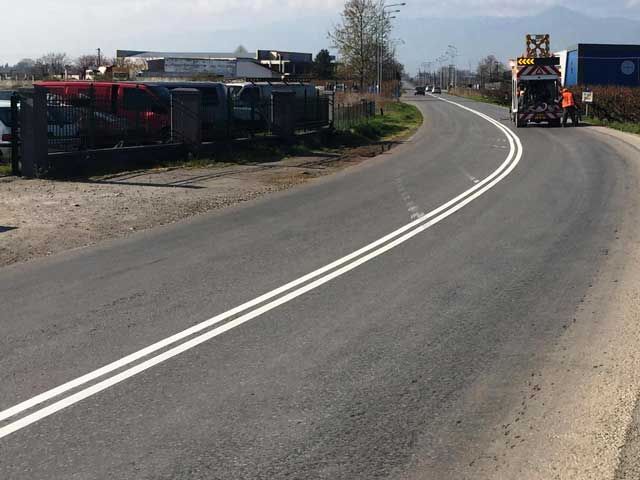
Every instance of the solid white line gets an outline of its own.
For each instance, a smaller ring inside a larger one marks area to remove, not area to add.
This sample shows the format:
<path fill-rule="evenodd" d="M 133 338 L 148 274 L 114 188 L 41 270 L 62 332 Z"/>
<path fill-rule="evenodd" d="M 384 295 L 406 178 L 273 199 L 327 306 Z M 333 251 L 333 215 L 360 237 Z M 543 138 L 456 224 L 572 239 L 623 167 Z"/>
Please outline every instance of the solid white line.
<path fill-rule="evenodd" d="M 493 187 L 510 173 L 519 162 L 522 156 L 522 146 L 519 138 L 508 129 L 488 116 L 459 104 L 442 99 L 447 102 L 451 103 L 482 117 L 499 128 L 507 136 L 511 149 L 508 157 L 499 168 L 483 181 L 421 218 L 358 250 L 332 263 L 251 301 L 154 344 L 108 365 L 23 402 L 0 413 L 0 421 L 12 416 L 119 368 L 221 321 L 287 291 L 307 281 L 317 277 L 366 253 L 371 252 L 335 271 L 219 327 L 183 343 L 143 362 L 13 422 L 0 429 L 0 439 L 31 424 L 129 378 L 213 338 L 334 279 L 405 242 L 451 215 Z"/>

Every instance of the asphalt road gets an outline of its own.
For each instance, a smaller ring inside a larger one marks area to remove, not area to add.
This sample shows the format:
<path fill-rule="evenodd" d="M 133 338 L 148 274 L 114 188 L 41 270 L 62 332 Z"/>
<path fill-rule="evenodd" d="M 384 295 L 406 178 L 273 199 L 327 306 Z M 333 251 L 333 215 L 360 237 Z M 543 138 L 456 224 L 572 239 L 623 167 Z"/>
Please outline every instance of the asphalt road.
<path fill-rule="evenodd" d="M 424 112 L 425 123 L 411 141 L 359 167 L 286 192 L 120 240 L 0 270 L 0 479 L 249 479 L 498 478 L 511 467 L 532 475 L 522 464 L 536 454 L 538 465 L 551 464 L 534 436 L 557 395 L 551 395 L 546 407 L 531 405 L 543 387 L 572 381 L 557 372 L 539 380 L 559 349 L 579 355 L 596 340 L 580 338 L 574 329 L 602 327 L 607 315 L 582 321 L 578 313 L 590 296 L 611 294 L 596 282 L 623 267 L 628 252 L 620 246 L 622 231 L 631 236 L 637 183 L 633 155 L 605 137 L 583 129 L 518 129 L 516 139 L 482 116 L 429 96 L 410 99 Z M 376 246 L 241 311 L 233 313 L 129 363 L 123 357 L 252 300 L 350 254 L 414 221 L 414 227 Z M 38 402 L 22 403 L 113 362 L 113 370 Z M 464 192 L 469 203 L 441 218 L 424 216 Z M 509 125 L 504 109 L 447 97 Z M 564 403 L 569 425 L 578 425 L 584 400 Z M 212 338 L 183 351 L 170 350 L 208 332 Z M 526 433 L 511 436 L 510 422 L 532 423 Z M 420 232 L 415 229 L 435 219 L 440 221 Z M 596 375 L 591 364 L 579 374 Z M 145 370 L 147 359 L 158 363 Z"/>

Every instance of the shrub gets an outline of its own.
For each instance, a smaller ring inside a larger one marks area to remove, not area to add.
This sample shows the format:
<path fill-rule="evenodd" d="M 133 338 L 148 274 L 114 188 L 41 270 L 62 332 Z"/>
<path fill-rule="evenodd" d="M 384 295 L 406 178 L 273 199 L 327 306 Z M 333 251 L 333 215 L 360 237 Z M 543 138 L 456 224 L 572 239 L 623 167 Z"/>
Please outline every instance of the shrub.
<path fill-rule="evenodd" d="M 590 108 L 590 115 L 596 118 L 609 122 L 640 123 L 640 87 L 602 86 L 595 86 L 588 88 L 594 95 L 594 101 Z M 581 103 L 582 92 L 588 90 L 584 87 L 579 86 L 571 88 L 578 103 Z"/>

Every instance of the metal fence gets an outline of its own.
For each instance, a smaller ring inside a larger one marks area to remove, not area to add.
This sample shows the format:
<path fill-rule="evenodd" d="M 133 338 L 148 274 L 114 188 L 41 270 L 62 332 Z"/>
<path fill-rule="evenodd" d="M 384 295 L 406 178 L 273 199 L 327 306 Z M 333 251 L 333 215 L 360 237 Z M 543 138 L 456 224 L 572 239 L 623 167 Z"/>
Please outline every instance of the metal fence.
<path fill-rule="evenodd" d="M 72 84 L 52 84 L 21 90 L 12 101 L 14 118 L 12 158 L 15 172 L 31 176 L 56 169 L 59 165 L 72 166 L 74 161 L 89 163 L 98 158 L 105 162 L 126 162 L 126 158 L 156 157 L 166 150 L 168 156 L 181 152 L 215 152 L 219 142 L 238 139 L 275 136 L 290 137 L 297 132 L 317 130 L 326 127 L 347 129 L 375 115 L 375 103 L 365 101 L 352 105 L 335 105 L 334 95 L 274 91 L 269 98 L 243 102 L 223 89 L 214 95 L 210 84 L 201 88 L 169 89 L 133 83 Z"/>
<path fill-rule="evenodd" d="M 95 88 L 90 84 L 84 89 L 69 90 L 62 87 L 47 87 L 47 123 L 49 152 L 65 152 L 82 150 L 181 142 L 171 127 L 172 104 L 170 94 L 140 86 L 140 88 L 124 88 L 115 84 L 112 88 Z M 250 103 L 242 103 L 231 95 L 213 100 L 203 93 L 199 111 L 183 113 L 200 116 L 202 123 L 202 141 L 243 138 L 249 136 L 274 134 L 273 104 L 271 98 Z M 319 93 L 314 96 L 294 97 L 293 102 L 293 124 L 296 131 L 314 129 L 328 126 L 330 122 L 330 98 Z"/>
<path fill-rule="evenodd" d="M 347 130 L 359 124 L 367 121 L 371 118 L 375 116 L 376 110 L 376 105 L 374 101 L 368 101 L 362 100 L 361 102 L 347 105 L 341 104 L 335 105 L 333 112 L 333 125 L 336 130 Z"/>
<path fill-rule="evenodd" d="M 170 141 L 170 122 L 169 107 L 142 89 L 134 88 L 123 89 L 123 95 L 115 96 L 111 88 L 96 89 L 91 84 L 85 88 L 70 90 L 47 87 L 46 99 L 48 146 L 50 152 L 71 151 L 164 143 Z"/>

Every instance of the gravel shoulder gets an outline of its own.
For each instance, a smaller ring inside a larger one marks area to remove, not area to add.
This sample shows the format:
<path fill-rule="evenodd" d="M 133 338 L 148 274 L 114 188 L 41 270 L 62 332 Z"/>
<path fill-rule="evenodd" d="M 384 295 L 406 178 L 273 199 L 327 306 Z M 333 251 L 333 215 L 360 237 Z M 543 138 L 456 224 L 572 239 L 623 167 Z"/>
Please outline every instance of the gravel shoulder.
<path fill-rule="evenodd" d="M 316 156 L 292 157 L 276 162 L 239 165 L 213 163 L 206 166 L 166 168 L 131 172 L 74 181 L 39 179 L 31 180 L 12 177 L 0 178 L 0 267 L 71 249 L 86 247 L 107 239 L 126 236 L 138 231 L 176 222 L 189 217 L 249 200 L 274 192 L 290 188 L 360 163 L 380 153 L 385 148 L 377 144 L 347 150 L 340 153 L 320 154 Z"/>

